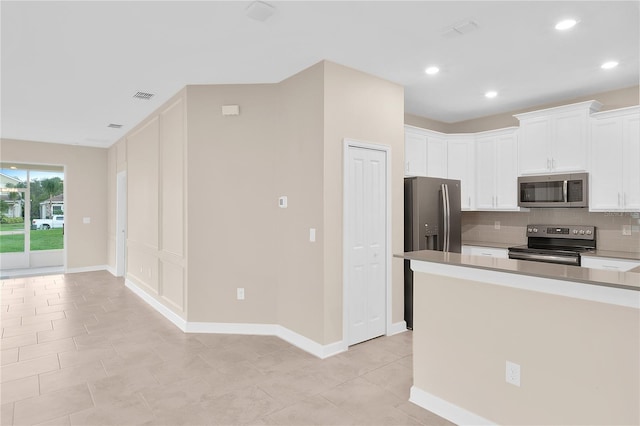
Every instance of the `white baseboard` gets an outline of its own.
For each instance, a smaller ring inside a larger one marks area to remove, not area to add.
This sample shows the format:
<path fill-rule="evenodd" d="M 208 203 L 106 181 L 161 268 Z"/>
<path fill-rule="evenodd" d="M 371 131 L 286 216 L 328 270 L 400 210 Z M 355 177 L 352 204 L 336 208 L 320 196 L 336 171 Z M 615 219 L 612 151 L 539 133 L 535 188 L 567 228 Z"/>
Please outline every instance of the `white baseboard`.
<path fill-rule="evenodd" d="M 389 336 L 390 336 L 401 333 L 407 331 L 406 323 L 404 320 L 399 322 L 391 324 L 391 325 L 387 334 Z"/>
<path fill-rule="evenodd" d="M 129 279 L 125 279 L 125 286 L 128 288 L 185 333 L 207 333 L 255 335 L 263 335 L 276 336 L 301 349 L 321 359 L 329 357 L 345 351 L 345 347 L 344 342 L 340 341 L 326 345 L 322 345 L 285 327 L 275 324 L 228 323 L 196 322 L 188 322 L 160 302 Z"/>
<path fill-rule="evenodd" d="M 277 335 L 277 325 L 271 324 L 259 324 L 237 323 L 222 323 L 200 322 L 187 322 L 185 332 L 192 333 L 232 334 L 253 335 Z"/>
<path fill-rule="evenodd" d="M 125 279 L 125 286 L 128 288 L 171 322 L 181 330 L 186 332 L 188 322 L 157 300 L 151 295 L 139 287 L 129 279 Z"/>
<path fill-rule="evenodd" d="M 327 345 L 322 345 L 285 327 L 277 325 L 278 331 L 276 336 L 301 349 L 321 359 L 324 359 L 345 351 L 344 343 L 340 341 Z"/>
<path fill-rule="evenodd" d="M 411 388 L 409 401 L 450 421 L 458 425 L 495 425 L 496 423 L 486 419 L 458 406 L 433 395 L 420 389 L 413 385 Z"/>
<path fill-rule="evenodd" d="M 107 264 L 106 269 L 109 273 L 115 277 L 117 277 L 117 274 L 115 268 Z"/>
<path fill-rule="evenodd" d="M 83 267 L 75 268 L 67 268 L 64 273 L 80 273 L 87 272 L 104 271 L 108 271 L 108 265 L 96 265 L 92 266 Z"/>

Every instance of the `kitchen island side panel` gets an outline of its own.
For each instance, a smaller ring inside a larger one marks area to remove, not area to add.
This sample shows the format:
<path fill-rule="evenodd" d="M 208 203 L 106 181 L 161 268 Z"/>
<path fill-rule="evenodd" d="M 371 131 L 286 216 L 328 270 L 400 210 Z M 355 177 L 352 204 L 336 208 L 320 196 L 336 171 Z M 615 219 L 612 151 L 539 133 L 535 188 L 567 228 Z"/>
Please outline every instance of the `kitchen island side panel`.
<path fill-rule="evenodd" d="M 640 420 L 640 309 L 561 296 L 420 272 L 415 272 L 414 387 L 472 413 L 499 424 L 638 424 Z M 506 361 L 521 365 L 521 386 L 517 387 L 505 381 Z"/>

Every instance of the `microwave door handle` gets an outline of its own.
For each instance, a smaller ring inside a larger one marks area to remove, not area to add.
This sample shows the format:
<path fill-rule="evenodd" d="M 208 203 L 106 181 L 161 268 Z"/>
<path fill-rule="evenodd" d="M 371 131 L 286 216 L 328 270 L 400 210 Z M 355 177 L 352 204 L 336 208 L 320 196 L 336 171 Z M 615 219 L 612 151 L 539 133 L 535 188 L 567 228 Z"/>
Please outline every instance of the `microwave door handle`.
<path fill-rule="evenodd" d="M 568 199 L 568 182 L 569 181 L 565 180 L 563 182 L 563 200 L 566 204 L 569 200 Z"/>

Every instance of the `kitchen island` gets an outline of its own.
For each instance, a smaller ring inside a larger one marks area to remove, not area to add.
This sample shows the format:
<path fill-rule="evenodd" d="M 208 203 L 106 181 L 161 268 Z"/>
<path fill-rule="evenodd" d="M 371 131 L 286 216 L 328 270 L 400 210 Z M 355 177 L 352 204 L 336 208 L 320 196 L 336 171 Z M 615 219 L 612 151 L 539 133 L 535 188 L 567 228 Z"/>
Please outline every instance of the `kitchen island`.
<path fill-rule="evenodd" d="M 411 401 L 458 424 L 535 424 L 540 425 L 575 424 L 640 425 L 640 273 L 597 270 L 579 267 L 428 251 L 404 253 L 414 272 L 414 322 L 413 335 L 414 382 L 411 391 Z"/>

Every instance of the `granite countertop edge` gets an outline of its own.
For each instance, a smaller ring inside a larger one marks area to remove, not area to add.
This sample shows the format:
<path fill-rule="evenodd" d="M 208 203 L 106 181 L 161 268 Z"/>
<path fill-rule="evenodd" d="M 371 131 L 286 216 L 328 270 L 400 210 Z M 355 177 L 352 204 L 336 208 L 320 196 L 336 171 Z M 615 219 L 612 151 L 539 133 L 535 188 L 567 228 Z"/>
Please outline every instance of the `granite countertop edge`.
<path fill-rule="evenodd" d="M 505 259 L 482 256 L 463 255 L 458 253 L 444 253 L 440 251 L 424 250 L 394 255 L 400 258 L 472 268 L 490 270 L 499 272 L 533 276 L 541 278 L 561 280 L 636 291 L 640 291 L 640 267 L 627 272 L 613 271 L 565 265 L 509 259 Z"/>

